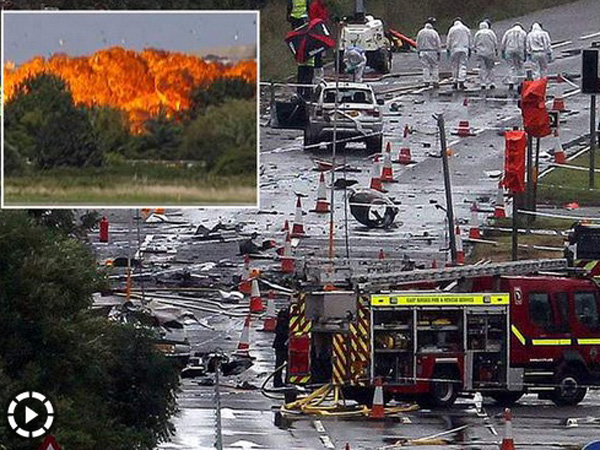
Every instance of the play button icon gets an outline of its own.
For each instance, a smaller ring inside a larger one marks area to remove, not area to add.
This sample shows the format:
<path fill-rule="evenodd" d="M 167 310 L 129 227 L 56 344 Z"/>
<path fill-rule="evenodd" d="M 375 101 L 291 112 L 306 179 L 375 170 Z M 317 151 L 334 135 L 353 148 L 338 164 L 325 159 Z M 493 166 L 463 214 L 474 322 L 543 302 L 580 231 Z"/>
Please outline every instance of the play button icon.
<path fill-rule="evenodd" d="M 28 424 L 37 417 L 40 415 L 38 414 L 30 408 L 26 406 L 25 407 L 25 424 Z"/>
<path fill-rule="evenodd" d="M 44 395 L 34 391 L 27 391 L 21 393 L 15 397 L 9 406 L 7 414 L 8 423 L 13 431 L 20 436 L 27 438 L 36 438 L 42 436 L 48 432 L 54 421 L 54 409 L 52 404 Z"/>

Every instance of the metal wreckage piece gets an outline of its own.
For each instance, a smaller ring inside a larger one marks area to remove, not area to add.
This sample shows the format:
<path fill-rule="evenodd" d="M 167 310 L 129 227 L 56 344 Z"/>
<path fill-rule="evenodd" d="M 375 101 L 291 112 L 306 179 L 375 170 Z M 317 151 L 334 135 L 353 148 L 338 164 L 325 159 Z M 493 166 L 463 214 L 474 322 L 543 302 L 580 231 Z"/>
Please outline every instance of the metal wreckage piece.
<path fill-rule="evenodd" d="M 393 225 L 396 216 L 399 210 L 388 196 L 374 190 L 361 190 L 352 192 L 349 200 L 351 213 L 358 222 L 370 228 L 388 228 Z"/>

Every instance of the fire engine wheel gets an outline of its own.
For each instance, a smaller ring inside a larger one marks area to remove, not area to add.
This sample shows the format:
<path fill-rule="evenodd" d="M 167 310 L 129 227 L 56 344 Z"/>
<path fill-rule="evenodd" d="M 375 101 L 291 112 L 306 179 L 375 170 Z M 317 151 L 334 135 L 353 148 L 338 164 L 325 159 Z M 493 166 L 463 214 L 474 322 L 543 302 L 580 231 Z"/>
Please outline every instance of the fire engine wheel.
<path fill-rule="evenodd" d="M 579 371 L 572 369 L 568 369 L 559 374 L 557 378 L 557 386 L 551 396 L 551 400 L 558 406 L 574 406 L 581 402 L 587 393 L 587 388 L 582 386 L 584 378 Z"/>
<path fill-rule="evenodd" d="M 495 392 L 488 395 L 499 405 L 505 407 L 509 407 L 513 405 L 520 400 L 520 399 L 524 394 L 524 392 Z"/>
<path fill-rule="evenodd" d="M 418 402 L 424 406 L 433 407 L 439 407 L 443 408 L 452 406 L 457 398 L 459 389 L 459 385 L 455 382 L 449 381 L 452 380 L 456 380 L 459 375 L 453 368 L 447 367 L 443 367 L 435 369 L 433 376 L 434 381 L 430 382 L 430 392 Z M 447 382 L 442 380 L 450 380 Z"/>

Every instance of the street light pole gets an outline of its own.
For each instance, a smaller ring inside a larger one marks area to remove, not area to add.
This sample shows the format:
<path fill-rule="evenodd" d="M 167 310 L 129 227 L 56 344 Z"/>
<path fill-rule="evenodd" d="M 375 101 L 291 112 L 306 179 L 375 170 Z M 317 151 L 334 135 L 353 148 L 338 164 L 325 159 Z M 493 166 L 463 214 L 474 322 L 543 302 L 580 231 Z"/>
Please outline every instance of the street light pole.
<path fill-rule="evenodd" d="M 452 264 L 456 264 L 457 258 L 455 227 L 455 222 L 453 209 L 450 174 L 445 131 L 445 124 L 443 114 L 439 114 L 434 116 L 437 122 L 440 134 L 441 153 L 442 159 L 446 202 L 446 212 L 448 223 L 451 257 Z"/>
<path fill-rule="evenodd" d="M 595 159 L 596 145 L 597 141 L 596 134 L 597 134 L 596 127 L 596 96 L 594 93 L 590 98 L 590 136 L 589 171 L 589 188 L 594 190 L 595 186 L 595 171 L 596 167 Z"/>

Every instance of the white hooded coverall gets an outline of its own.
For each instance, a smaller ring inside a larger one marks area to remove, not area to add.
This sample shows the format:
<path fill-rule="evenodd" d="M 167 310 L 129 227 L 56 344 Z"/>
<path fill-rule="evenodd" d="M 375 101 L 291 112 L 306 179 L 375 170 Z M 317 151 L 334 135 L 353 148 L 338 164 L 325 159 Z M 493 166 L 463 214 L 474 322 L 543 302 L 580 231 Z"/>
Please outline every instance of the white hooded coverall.
<path fill-rule="evenodd" d="M 552 59 L 552 54 L 551 41 L 548 33 L 542 29 L 538 23 L 534 23 L 531 30 L 528 34 L 526 39 L 527 51 L 528 56 L 535 65 L 534 78 L 544 77 L 546 75 L 548 64 Z"/>
<path fill-rule="evenodd" d="M 344 53 L 344 57 L 346 64 L 346 72 L 353 74 L 353 81 L 358 82 L 362 82 L 364 70 L 367 62 L 367 58 L 361 48 L 355 47 L 349 47 Z"/>
<path fill-rule="evenodd" d="M 469 51 L 471 47 L 471 32 L 460 20 L 456 20 L 453 25 L 449 30 L 447 38 L 447 49 L 449 53 L 450 63 L 452 68 L 453 78 L 454 82 L 464 83 L 467 71 L 467 62 L 469 55 Z"/>
<path fill-rule="evenodd" d="M 441 48 L 441 40 L 439 34 L 430 23 L 426 23 L 424 27 L 418 32 L 416 40 L 418 55 L 423 67 L 423 81 L 426 83 L 439 83 L 439 64 Z"/>
<path fill-rule="evenodd" d="M 489 28 L 488 22 L 484 21 L 479 24 L 479 29 L 475 34 L 473 42 L 473 48 L 479 63 L 480 72 L 479 73 L 481 87 L 490 87 L 493 83 L 493 71 L 498 51 L 498 41 L 495 32 Z"/>
<path fill-rule="evenodd" d="M 518 84 L 520 80 L 524 76 L 523 67 L 526 55 L 526 40 L 527 34 L 523 28 L 518 24 L 516 24 L 504 33 L 501 45 L 502 56 L 506 61 L 510 69 L 509 75 L 507 80 L 509 84 Z"/>

